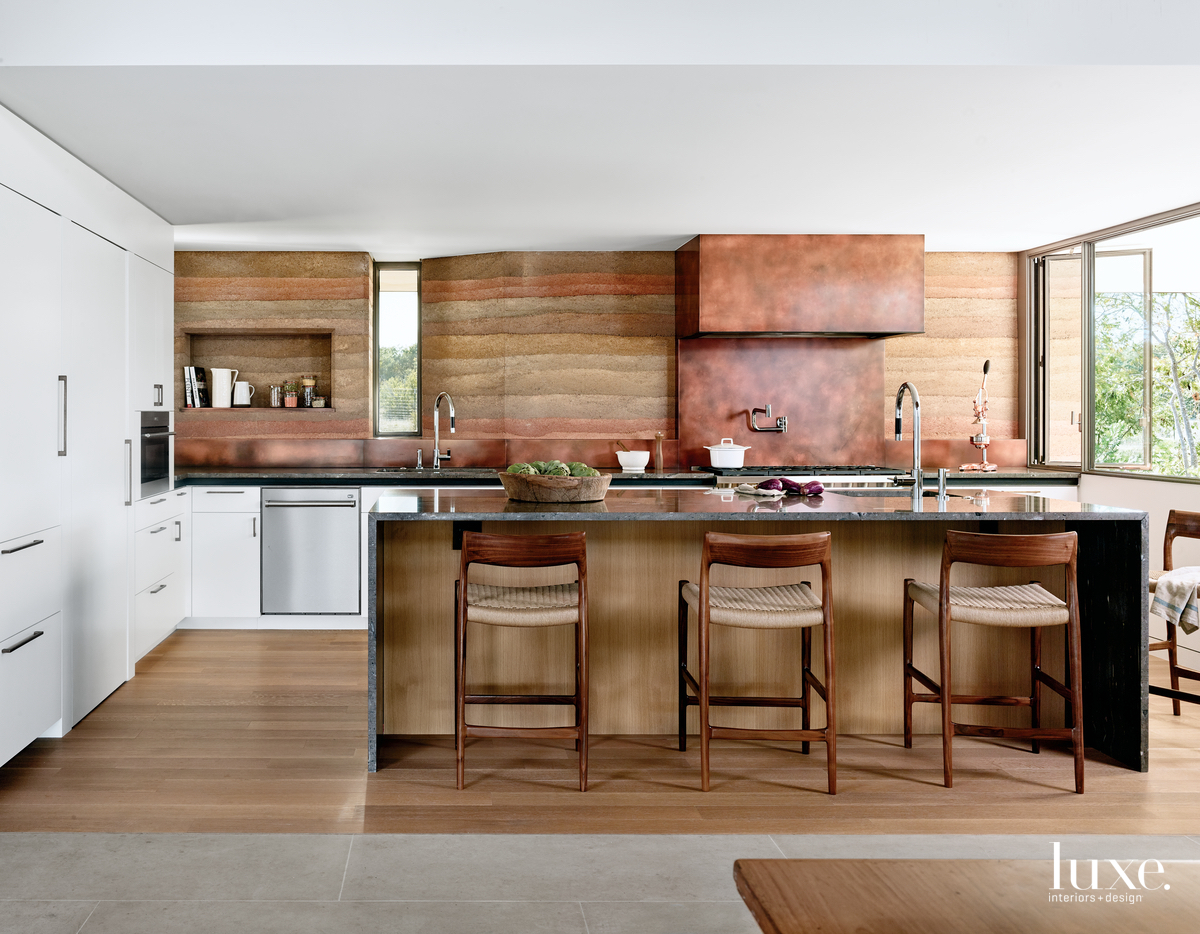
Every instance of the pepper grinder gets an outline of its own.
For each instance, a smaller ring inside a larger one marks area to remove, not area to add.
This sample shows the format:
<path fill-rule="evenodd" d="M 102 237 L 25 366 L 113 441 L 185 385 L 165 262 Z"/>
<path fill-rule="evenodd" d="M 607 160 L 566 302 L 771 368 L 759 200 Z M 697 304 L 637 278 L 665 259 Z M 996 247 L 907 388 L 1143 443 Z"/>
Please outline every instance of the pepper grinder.
<path fill-rule="evenodd" d="M 662 473 L 664 468 L 663 459 L 663 446 L 664 434 L 661 430 L 655 433 L 655 472 Z"/>

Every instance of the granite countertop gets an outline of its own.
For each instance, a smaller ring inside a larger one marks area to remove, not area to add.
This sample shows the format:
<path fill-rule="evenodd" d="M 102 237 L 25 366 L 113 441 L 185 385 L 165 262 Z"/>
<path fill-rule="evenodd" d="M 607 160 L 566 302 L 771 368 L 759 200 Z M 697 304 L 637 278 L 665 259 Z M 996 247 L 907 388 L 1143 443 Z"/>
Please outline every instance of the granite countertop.
<path fill-rule="evenodd" d="M 175 473 L 176 486 L 203 484 L 271 484 L 287 481 L 309 484 L 339 484 L 395 486 L 468 485 L 485 483 L 499 488 L 496 468 L 473 468 L 445 467 L 437 469 L 348 467 L 214 467 L 192 468 L 178 468 Z M 651 485 L 665 483 L 710 485 L 714 475 L 704 472 L 655 472 L 629 473 L 618 470 L 605 471 L 611 473 L 615 484 Z"/>
<path fill-rule="evenodd" d="M 766 519 L 873 520 L 1017 519 L 1050 520 L 1105 519 L 1142 520 L 1147 516 L 1142 511 L 1050 499 L 1013 492 L 982 495 L 982 491 L 958 490 L 943 501 L 928 492 L 915 503 L 911 493 L 874 490 L 859 494 L 826 492 L 823 496 L 767 499 L 726 491 L 675 488 L 657 489 L 610 489 L 604 501 L 590 503 L 539 504 L 510 501 L 502 493 L 485 490 L 449 490 L 385 493 L 370 511 L 372 521 L 436 519 L 479 520 L 503 518 L 507 520 L 596 520 L 619 519 L 666 520 Z"/>

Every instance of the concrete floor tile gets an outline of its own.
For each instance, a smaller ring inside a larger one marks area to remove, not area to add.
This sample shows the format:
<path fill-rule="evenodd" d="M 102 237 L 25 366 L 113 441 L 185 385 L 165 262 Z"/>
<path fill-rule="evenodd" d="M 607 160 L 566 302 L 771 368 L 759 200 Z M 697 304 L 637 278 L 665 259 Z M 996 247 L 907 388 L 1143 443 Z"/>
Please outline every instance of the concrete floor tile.
<path fill-rule="evenodd" d="M 742 902 L 723 902 L 584 902 L 583 908 L 589 934 L 760 934 L 760 930 L 749 911 Z"/>
<path fill-rule="evenodd" d="M 1024 834 L 832 835 L 773 835 L 773 839 L 788 858 L 843 859 L 1011 859 L 1051 860 L 1053 853 L 1053 842 L 1060 842 L 1062 859 L 1125 859 L 1200 860 L 1200 842 L 1193 838 L 1181 835 L 1106 835 L 1100 834 L 1046 835 Z"/>
<path fill-rule="evenodd" d="M 173 834 L 7 833 L 0 851 L 0 898 L 42 899 L 336 899 L 341 887 L 351 835 L 281 834 Z"/>
<path fill-rule="evenodd" d="M 96 901 L 79 901 L 7 900 L 0 903 L 0 934 L 77 934 L 97 905 Z"/>
<path fill-rule="evenodd" d="M 697 899 L 738 900 L 731 872 L 736 858 L 779 858 L 779 849 L 764 835 L 364 835 L 355 841 L 347 871 L 342 899 L 452 899 L 456 898 L 594 901 L 684 901 Z"/>
<path fill-rule="evenodd" d="M 119 901 L 102 903 L 88 921 L 84 934 L 276 934 L 436 934 L 587 934 L 579 903 L 479 902 L 318 902 L 172 901 L 142 902 Z"/>

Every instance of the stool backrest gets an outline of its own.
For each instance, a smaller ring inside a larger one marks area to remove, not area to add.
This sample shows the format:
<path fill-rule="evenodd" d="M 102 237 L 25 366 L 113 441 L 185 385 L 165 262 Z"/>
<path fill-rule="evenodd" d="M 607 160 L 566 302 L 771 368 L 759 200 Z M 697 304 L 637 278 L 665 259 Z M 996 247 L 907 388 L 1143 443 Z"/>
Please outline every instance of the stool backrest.
<path fill-rule="evenodd" d="M 787 568 L 829 564 L 831 553 L 831 533 L 827 532 L 777 536 L 743 535 L 707 532 L 704 539 L 702 568 L 717 564 L 758 568 Z"/>
<path fill-rule="evenodd" d="M 1200 538 L 1200 513 L 1172 509 L 1169 514 L 1164 540 L 1164 548 L 1163 569 L 1167 571 L 1173 570 L 1173 541 L 1176 537 L 1193 538 Z"/>
<path fill-rule="evenodd" d="M 1029 535 L 985 534 L 948 530 L 943 551 L 940 586 L 941 602 L 948 608 L 949 579 L 951 564 L 958 562 L 997 567 L 1041 567 L 1065 565 L 1066 603 L 1071 607 L 1077 606 L 1077 532 L 1069 532 Z"/>
<path fill-rule="evenodd" d="M 465 581 L 468 564 L 478 563 L 511 567 L 549 567 L 576 564 L 582 577 L 586 567 L 586 532 L 550 535 L 513 536 L 464 531 L 462 537 L 461 566 L 462 576 Z"/>

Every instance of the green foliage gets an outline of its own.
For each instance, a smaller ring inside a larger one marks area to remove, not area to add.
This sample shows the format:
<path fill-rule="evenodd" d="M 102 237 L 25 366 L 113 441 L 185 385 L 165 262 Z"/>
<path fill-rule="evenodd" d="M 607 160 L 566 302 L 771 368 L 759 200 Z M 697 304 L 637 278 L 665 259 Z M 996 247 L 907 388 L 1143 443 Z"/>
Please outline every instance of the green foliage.
<path fill-rule="evenodd" d="M 396 432 L 415 432 L 419 426 L 419 402 L 417 398 L 419 362 L 418 344 L 402 348 L 380 346 L 379 351 L 378 376 L 380 415 L 380 430 L 385 433 Z"/>

